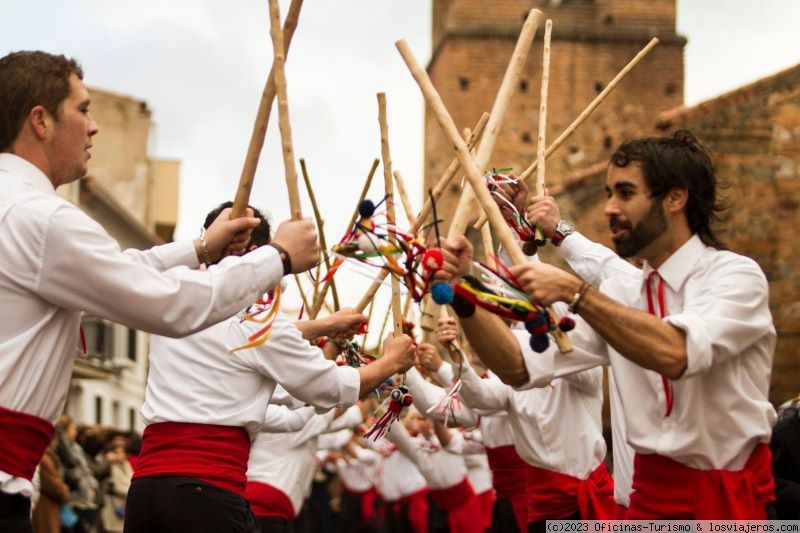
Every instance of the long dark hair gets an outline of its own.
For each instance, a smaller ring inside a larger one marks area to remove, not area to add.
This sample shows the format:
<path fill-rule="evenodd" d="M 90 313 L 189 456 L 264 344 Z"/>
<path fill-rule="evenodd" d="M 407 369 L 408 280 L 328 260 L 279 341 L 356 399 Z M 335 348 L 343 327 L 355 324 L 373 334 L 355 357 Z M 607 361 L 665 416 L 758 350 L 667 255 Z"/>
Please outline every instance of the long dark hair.
<path fill-rule="evenodd" d="M 654 199 L 662 199 L 674 188 L 685 189 L 689 193 L 685 211 L 690 229 L 707 245 L 719 249 L 726 248 L 714 231 L 714 226 L 724 220 L 723 213 L 728 207 L 717 196 L 718 183 L 708 151 L 689 130 L 679 130 L 671 137 L 654 137 L 631 140 L 623 143 L 611 157 L 610 163 L 618 167 L 625 167 L 632 162 L 639 163 L 648 186 Z"/>

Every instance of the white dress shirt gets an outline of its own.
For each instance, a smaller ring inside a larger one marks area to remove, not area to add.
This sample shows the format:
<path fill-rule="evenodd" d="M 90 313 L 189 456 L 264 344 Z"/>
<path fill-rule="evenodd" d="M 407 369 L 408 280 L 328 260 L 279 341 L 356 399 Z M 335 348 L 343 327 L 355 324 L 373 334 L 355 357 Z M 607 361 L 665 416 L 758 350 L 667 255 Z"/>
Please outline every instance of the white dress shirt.
<path fill-rule="evenodd" d="M 355 404 L 360 390 L 360 376 L 356 369 L 338 365 L 324 358 L 321 350 L 303 339 L 299 331 L 287 317 L 279 312 L 272 323 L 269 340 L 260 346 L 230 353 L 229 350 L 245 345 L 248 337 L 259 330 L 263 325 L 234 317 L 182 339 L 154 336 L 151 341 L 149 370 L 145 398 L 141 413 L 146 424 L 171 421 L 244 427 L 253 437 L 261 426 L 273 391 L 278 383 L 294 396 L 304 402 L 324 409 Z"/>
<path fill-rule="evenodd" d="M 380 460 L 381 456 L 377 452 L 356 446 L 355 451 L 356 458 L 348 457 L 337 460 L 337 466 L 340 478 L 343 485 L 347 490 L 357 493 L 364 492 L 370 489 L 375 485 L 376 467 Z"/>
<path fill-rule="evenodd" d="M 598 368 L 576 374 L 568 379 L 555 380 L 546 387 L 524 391 L 517 391 L 504 384 L 480 378 L 469 365 L 465 363 L 462 375 L 462 396 L 468 404 L 489 413 L 506 412 L 515 436 L 513 444 L 520 457 L 531 465 L 585 479 L 594 471 L 605 458 L 606 446 L 602 434 L 601 418 L 602 398 L 602 369 Z M 523 330 L 511 330 L 518 337 L 521 345 L 528 346 L 528 332 Z"/>
<path fill-rule="evenodd" d="M 82 311 L 152 333 L 177 336 L 197 331 L 234 314 L 281 280 L 282 264 L 275 248 L 264 247 L 241 258 L 229 258 L 207 272 L 191 270 L 198 262 L 191 242 L 170 244 L 145 252 L 120 252 L 118 245 L 101 226 L 73 204 L 56 195 L 51 182 L 40 170 L 25 160 L 12 154 L 2 153 L 0 159 L 0 338 L 0 406 L 39 417 L 54 424 L 64 406 L 74 359 L 77 355 L 80 315 Z M 8 474 L 0 471 L 0 485 L 3 491 L 20 492 Z M 30 483 L 24 479 L 22 491 L 29 491 Z"/>
<path fill-rule="evenodd" d="M 291 502 L 296 516 L 301 509 L 304 501 L 310 490 L 315 469 L 317 442 L 318 436 L 327 429 L 333 418 L 333 412 L 322 415 L 314 415 L 301 431 L 290 433 L 275 433 L 259 432 L 251 446 L 247 475 L 248 480 L 271 485 L 285 494 Z"/>
<path fill-rule="evenodd" d="M 429 417 L 444 422 L 446 418 L 448 425 L 458 425 L 464 427 L 475 427 L 479 422 L 479 415 L 462 403 L 459 397 L 451 403 L 449 408 L 443 411 L 439 404 L 444 398 L 447 392 L 444 388 L 426 381 L 415 367 L 411 367 L 406 374 L 405 384 L 413 398 L 413 403 L 419 411 Z M 449 363 L 443 362 L 442 367 L 450 367 Z M 450 375 L 450 382 L 454 378 Z"/>
<path fill-rule="evenodd" d="M 396 450 L 386 454 L 387 447 L 390 443 L 385 436 L 376 442 L 369 439 L 365 441 L 369 448 L 384 453 L 384 458 L 378 465 L 376 469 L 376 479 L 375 484 L 377 491 L 386 502 L 394 502 L 422 490 L 427 486 L 426 481 L 414 462 L 410 457 Z M 393 427 L 403 425 L 399 422 L 394 422 L 391 431 L 395 431 Z"/>
<path fill-rule="evenodd" d="M 570 337 L 576 349 L 565 355 L 552 348 L 538 355 L 522 343 L 522 351 L 530 378 L 529 386 L 543 387 L 556 377 L 604 364 L 611 364 L 626 422 L 627 441 L 638 453 L 663 455 L 693 468 L 741 470 L 756 444 L 768 442 L 776 413 L 767 398 L 776 337 L 768 304 L 768 287 L 763 272 L 750 258 L 708 247 L 695 235 L 665 261 L 658 270 L 664 281 L 666 321 L 686 334 L 687 369 L 679 379 L 672 381 L 674 401 L 671 415 L 665 418 L 665 397 L 661 376 L 626 359 L 610 346 L 580 318 Z M 638 276 L 615 276 L 603 282 L 599 289 L 615 301 L 647 312 L 645 281 L 653 268 L 646 264 Z"/>
<path fill-rule="evenodd" d="M 587 238 L 577 231 L 564 239 L 559 247 L 559 251 L 570 266 L 583 280 L 595 287 L 599 287 L 603 280 L 615 276 L 641 276 L 640 270 L 608 248 Z M 609 368 L 608 378 L 611 428 L 612 432 L 614 494 L 615 501 L 627 507 L 630 501 L 630 494 L 632 490 L 632 481 L 634 450 L 626 441 L 625 419 L 613 370 Z"/>
<path fill-rule="evenodd" d="M 306 406 L 295 409 L 290 408 L 284 405 L 277 405 L 270 403 L 267 409 L 263 423 L 259 431 L 274 433 L 281 433 L 300 431 L 315 413 L 314 407 L 310 406 Z"/>
<path fill-rule="evenodd" d="M 391 431 L 387 432 L 386 438 L 395 445 L 400 453 L 410 459 L 417 467 L 431 489 L 443 489 L 452 487 L 462 482 L 468 473 L 463 456 L 451 453 L 438 446 L 438 442 L 426 445 L 425 439 L 412 437 L 408 432 L 403 424 L 398 422 L 392 426 Z"/>

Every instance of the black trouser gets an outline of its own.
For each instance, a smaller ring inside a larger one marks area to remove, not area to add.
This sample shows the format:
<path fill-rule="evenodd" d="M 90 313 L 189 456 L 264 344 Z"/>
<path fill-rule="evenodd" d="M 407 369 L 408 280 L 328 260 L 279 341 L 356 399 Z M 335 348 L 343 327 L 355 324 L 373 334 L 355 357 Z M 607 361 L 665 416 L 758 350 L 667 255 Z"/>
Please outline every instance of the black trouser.
<path fill-rule="evenodd" d="M 0 532 L 29 533 L 33 533 L 33 527 L 30 519 L 31 503 L 30 499 L 24 496 L 16 494 L 9 494 L 0 492 Z"/>
<path fill-rule="evenodd" d="M 492 523 L 489 531 L 493 533 L 519 533 L 519 528 L 511 501 L 509 498 L 499 498 L 495 500 L 492 512 Z"/>
<path fill-rule="evenodd" d="M 294 530 L 292 526 L 292 522 L 287 519 L 278 517 L 255 517 L 261 533 L 292 533 Z"/>
<path fill-rule="evenodd" d="M 134 479 L 127 496 L 124 533 L 204 533 L 258 533 L 260 529 L 251 512 L 249 504 L 245 498 L 229 491 L 189 477 L 150 477 Z"/>
<path fill-rule="evenodd" d="M 546 524 L 547 520 L 543 520 L 539 521 L 531 522 L 528 525 L 528 533 L 546 533 Z M 581 516 L 579 512 L 577 512 L 570 516 L 564 518 L 556 519 L 548 519 L 551 520 L 581 520 Z"/>

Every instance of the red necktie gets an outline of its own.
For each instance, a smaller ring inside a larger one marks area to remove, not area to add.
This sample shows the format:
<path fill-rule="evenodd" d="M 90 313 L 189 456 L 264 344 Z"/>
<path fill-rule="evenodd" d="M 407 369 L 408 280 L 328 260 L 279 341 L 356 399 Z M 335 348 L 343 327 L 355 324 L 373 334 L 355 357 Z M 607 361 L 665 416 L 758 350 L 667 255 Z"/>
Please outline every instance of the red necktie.
<path fill-rule="evenodd" d="M 651 314 L 658 316 L 663 319 L 666 315 L 664 299 L 664 286 L 663 279 L 658 275 L 657 271 L 653 271 L 648 276 L 646 283 L 648 309 Z M 662 382 L 664 387 L 666 404 L 665 417 L 669 416 L 671 412 L 673 404 L 673 395 L 670 381 L 666 377 L 662 376 Z M 656 314 L 653 298 L 652 279 L 657 276 L 658 278 L 657 293 L 659 310 L 659 314 Z"/>

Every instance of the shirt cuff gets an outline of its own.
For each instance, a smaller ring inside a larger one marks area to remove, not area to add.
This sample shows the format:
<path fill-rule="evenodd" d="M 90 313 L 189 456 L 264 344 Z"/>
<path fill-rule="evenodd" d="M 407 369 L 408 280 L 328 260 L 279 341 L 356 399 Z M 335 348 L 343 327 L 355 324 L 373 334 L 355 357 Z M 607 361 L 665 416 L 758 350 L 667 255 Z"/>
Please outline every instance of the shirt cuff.
<path fill-rule="evenodd" d="M 577 231 L 564 238 L 559 246 L 559 251 L 566 261 L 570 261 L 579 260 L 588 249 L 594 243 Z"/>
<path fill-rule="evenodd" d="M 444 386 L 448 385 L 452 383 L 454 378 L 454 374 L 453 369 L 451 364 L 445 361 L 443 361 L 436 373 L 437 377 L 440 382 Z"/>

